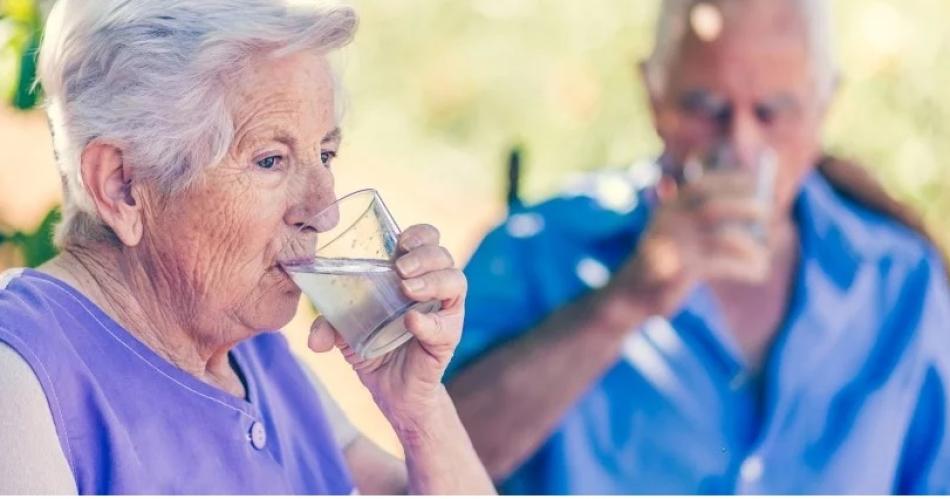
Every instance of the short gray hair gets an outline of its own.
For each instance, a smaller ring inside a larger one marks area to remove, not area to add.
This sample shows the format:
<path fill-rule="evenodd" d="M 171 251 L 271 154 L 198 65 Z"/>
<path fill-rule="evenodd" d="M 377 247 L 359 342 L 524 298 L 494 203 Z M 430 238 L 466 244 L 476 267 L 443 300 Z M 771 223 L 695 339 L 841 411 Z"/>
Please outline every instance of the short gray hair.
<path fill-rule="evenodd" d="M 221 86 L 245 70 L 250 55 L 263 54 L 285 55 L 305 51 L 326 53 L 349 44 L 355 32 L 358 18 L 352 7 L 304 0 L 60 0 L 50 12 L 40 53 L 39 80 L 45 92 L 54 148 L 64 187 L 63 221 L 57 232 L 57 244 L 108 237 L 112 234 L 102 223 L 82 184 L 80 166 L 83 149 L 92 141 L 101 137 L 119 145 L 137 180 L 152 182 L 163 192 L 169 194 L 187 187 L 204 168 L 222 160 L 233 140 L 234 125 L 226 105 L 227 93 Z"/>
<path fill-rule="evenodd" d="M 692 10 L 699 4 L 703 3 L 717 6 L 726 18 L 729 13 L 729 5 L 741 10 L 743 3 L 750 0 L 662 0 L 656 31 L 654 49 L 646 64 L 647 79 L 651 87 L 662 92 L 665 88 L 669 68 L 680 52 L 682 43 L 690 27 Z M 818 92 L 823 99 L 830 96 L 836 84 L 838 68 L 833 46 L 833 19 L 829 0 L 783 0 L 791 3 L 802 16 L 808 38 L 807 42 L 811 55 Z"/>

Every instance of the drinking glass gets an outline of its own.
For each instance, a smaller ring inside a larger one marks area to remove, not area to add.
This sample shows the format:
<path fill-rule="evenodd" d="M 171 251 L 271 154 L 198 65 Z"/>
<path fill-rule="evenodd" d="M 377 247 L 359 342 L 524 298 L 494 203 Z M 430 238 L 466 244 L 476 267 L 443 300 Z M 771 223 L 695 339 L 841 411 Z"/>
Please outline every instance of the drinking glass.
<path fill-rule="evenodd" d="M 683 168 L 682 177 L 685 182 L 694 182 L 706 175 L 717 172 L 732 171 L 739 170 L 755 177 L 755 199 L 766 209 L 770 209 L 774 201 L 774 195 L 778 164 L 777 156 L 771 148 L 761 147 L 753 154 L 751 160 L 742 161 L 732 148 L 727 145 L 722 145 L 714 148 L 712 152 L 704 156 L 694 156 L 687 160 Z M 747 228 L 757 239 L 764 242 L 767 238 L 767 227 L 760 223 L 750 223 Z"/>
<path fill-rule="evenodd" d="M 428 313 L 439 310 L 440 302 L 416 302 L 405 296 L 400 287 L 401 279 L 394 267 L 400 229 L 376 190 L 366 189 L 346 195 L 319 213 L 301 228 L 291 242 L 294 259 L 281 265 L 317 309 L 359 355 L 366 359 L 378 357 L 399 347 L 413 337 L 404 326 L 404 316 L 410 309 Z"/>

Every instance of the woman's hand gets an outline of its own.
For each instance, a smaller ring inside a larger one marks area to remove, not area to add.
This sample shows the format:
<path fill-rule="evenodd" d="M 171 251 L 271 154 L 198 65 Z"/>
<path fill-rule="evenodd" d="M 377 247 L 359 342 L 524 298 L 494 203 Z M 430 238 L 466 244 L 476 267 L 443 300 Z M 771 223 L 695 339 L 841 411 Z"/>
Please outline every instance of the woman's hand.
<path fill-rule="evenodd" d="M 398 349 L 373 359 L 362 359 L 324 318 L 318 318 L 312 326 L 309 341 L 310 348 L 317 352 L 326 352 L 336 345 L 358 374 L 362 382 L 371 392 L 375 400 L 397 431 L 415 432 L 420 430 L 446 397 L 441 379 L 460 339 L 464 316 L 464 303 L 467 287 L 465 276 L 455 266 L 449 251 L 439 245 L 440 233 L 432 226 L 420 225 L 409 228 L 400 235 L 398 256 L 395 263 L 397 271 L 403 279 L 402 290 L 411 299 L 419 302 L 440 301 L 441 309 L 433 313 L 425 314 L 413 310 L 405 315 L 405 326 L 415 337 Z"/>

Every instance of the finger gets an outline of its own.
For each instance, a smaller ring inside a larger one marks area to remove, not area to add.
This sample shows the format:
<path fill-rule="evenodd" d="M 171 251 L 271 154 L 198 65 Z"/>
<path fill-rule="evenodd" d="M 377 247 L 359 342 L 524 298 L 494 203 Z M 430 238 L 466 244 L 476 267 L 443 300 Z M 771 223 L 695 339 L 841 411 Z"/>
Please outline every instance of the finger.
<path fill-rule="evenodd" d="M 423 313 L 416 310 L 410 310 L 405 317 L 405 327 L 426 347 L 437 347 L 452 349 L 458 344 L 461 334 L 461 317 L 454 314 L 445 312 Z"/>
<path fill-rule="evenodd" d="M 406 296 L 416 301 L 422 301 L 439 300 L 450 305 L 462 301 L 467 290 L 467 281 L 463 273 L 456 269 L 445 269 L 424 274 L 420 276 L 405 280 L 401 282 L 402 289 Z"/>
<path fill-rule="evenodd" d="M 663 175 L 657 185 L 656 192 L 661 203 L 665 203 L 676 199 L 679 188 L 676 179 L 668 175 Z"/>
<path fill-rule="evenodd" d="M 395 263 L 398 271 L 403 278 L 408 278 L 417 277 L 426 273 L 430 272 L 454 267 L 454 261 L 450 253 L 443 247 L 431 245 L 425 245 L 417 248 L 398 258 Z"/>
<path fill-rule="evenodd" d="M 405 251 L 409 251 L 425 245 L 438 245 L 440 238 L 440 233 L 434 226 L 426 224 L 421 224 L 410 227 L 401 233 L 399 237 L 399 248 Z"/>
<path fill-rule="evenodd" d="M 361 369 L 372 363 L 375 359 L 365 359 L 357 353 L 324 317 L 318 317 L 311 326 L 311 330 L 308 339 L 308 347 L 313 351 L 317 353 L 324 353 L 336 348 L 340 351 L 346 361 L 356 369 Z"/>
<path fill-rule="evenodd" d="M 336 346 L 340 338 L 337 332 L 324 317 L 318 317 L 311 326 L 310 333 L 308 339 L 308 346 L 313 352 L 321 353 L 329 351 Z"/>
<path fill-rule="evenodd" d="M 769 213 L 768 208 L 753 198 L 741 198 L 739 199 L 723 199 L 709 200 L 697 208 L 695 213 L 699 222 L 710 228 L 716 229 L 724 223 L 733 222 L 765 223 Z"/>
<path fill-rule="evenodd" d="M 754 176 L 746 172 L 713 172 L 706 174 L 696 181 L 689 183 L 681 189 L 681 196 L 687 201 L 694 204 L 701 203 L 710 198 L 729 197 L 754 197 L 756 190 L 756 180 Z"/>
<path fill-rule="evenodd" d="M 723 224 L 708 231 L 703 239 L 703 247 L 710 254 L 722 254 L 742 258 L 752 258 L 767 254 L 767 247 L 746 227 L 736 224 Z"/>
<path fill-rule="evenodd" d="M 738 193 L 754 191 L 756 186 L 756 175 L 751 172 L 743 170 L 729 170 L 727 171 L 714 171 L 705 173 L 700 180 L 696 182 L 700 189 L 713 193 Z"/>

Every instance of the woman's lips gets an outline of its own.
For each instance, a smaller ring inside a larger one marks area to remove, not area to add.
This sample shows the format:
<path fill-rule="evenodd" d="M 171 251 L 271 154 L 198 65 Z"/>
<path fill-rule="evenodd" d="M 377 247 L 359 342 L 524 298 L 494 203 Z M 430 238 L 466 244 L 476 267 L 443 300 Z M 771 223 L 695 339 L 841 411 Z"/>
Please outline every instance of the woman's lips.
<path fill-rule="evenodd" d="M 275 266 L 280 268 L 282 271 L 287 267 L 292 267 L 301 265 L 307 263 L 313 259 L 312 257 L 291 257 L 285 258 L 279 260 Z"/>
<path fill-rule="evenodd" d="M 284 292 L 293 293 L 301 292 L 296 283 L 291 276 L 285 269 L 283 265 L 278 264 L 268 268 L 268 273 L 278 281 L 281 288 L 286 288 Z"/>

